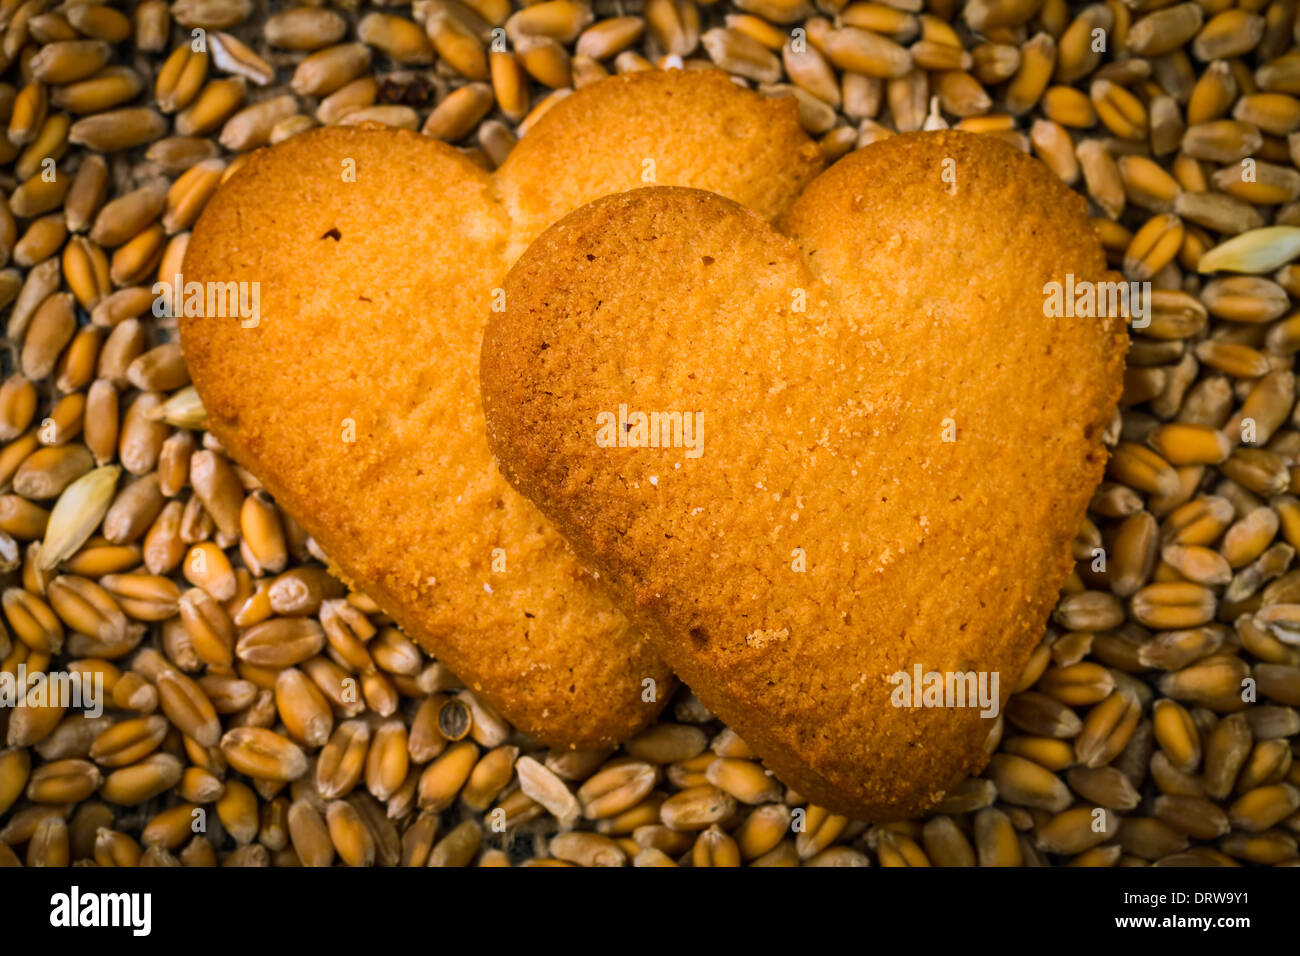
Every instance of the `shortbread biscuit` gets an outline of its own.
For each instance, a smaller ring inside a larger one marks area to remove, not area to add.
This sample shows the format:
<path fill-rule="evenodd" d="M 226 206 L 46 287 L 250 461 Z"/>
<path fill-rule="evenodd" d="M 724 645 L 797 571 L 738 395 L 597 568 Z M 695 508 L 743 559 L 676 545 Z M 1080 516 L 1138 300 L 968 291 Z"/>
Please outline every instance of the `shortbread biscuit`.
<path fill-rule="evenodd" d="M 708 186 L 776 215 L 821 168 L 820 153 L 800 130 L 793 103 L 766 100 L 714 74 L 657 73 L 602 81 L 559 104 L 531 130 L 496 178 L 444 144 L 404 131 L 334 128 L 303 134 L 253 156 L 210 201 L 195 228 L 183 266 L 185 283 L 257 283 L 261 317 L 247 329 L 237 317 L 182 315 L 180 327 L 187 362 L 209 415 L 208 427 L 311 533 L 350 583 L 369 594 L 411 634 L 527 734 L 547 743 L 592 748 L 610 746 L 651 721 L 673 688 L 673 677 L 531 503 L 515 493 L 498 474 L 484 438 L 477 369 L 482 328 L 514 253 L 535 232 L 582 202 L 637 183 L 649 168 L 663 181 Z"/>
<path fill-rule="evenodd" d="M 602 199 L 571 214 L 540 236 L 506 278 L 507 310 L 489 320 L 481 368 L 489 440 L 509 480 L 542 509 L 601 574 L 678 675 L 758 753 L 779 778 L 813 802 L 865 820 L 896 819 L 924 811 L 987 760 L 988 742 L 1071 564 L 1070 545 L 1105 466 L 1101 435 L 1116 408 L 1126 338 L 1122 318 L 1046 317 L 1044 288 L 1049 282 L 1114 280 L 1081 201 L 1042 165 L 993 138 L 946 132 L 897 136 L 848 156 L 813 181 L 784 219 L 784 236 L 752 212 L 707 192 L 653 187 Z M 952 696 L 899 694 L 917 669 L 949 676 Z M 923 706 L 958 703 L 956 675 L 971 674 L 972 706 Z M 983 673 L 988 715 L 977 703 Z"/>
<path fill-rule="evenodd" d="M 799 126 L 794 102 L 770 99 L 742 90 L 722 72 L 710 70 L 686 73 L 657 71 L 619 75 L 582 90 L 558 103 L 519 143 L 496 174 L 502 199 L 514 226 L 512 262 L 534 238 L 564 214 L 603 195 L 657 184 L 693 187 L 716 192 L 754 210 L 772 221 L 782 214 L 823 167 L 821 152 Z"/>

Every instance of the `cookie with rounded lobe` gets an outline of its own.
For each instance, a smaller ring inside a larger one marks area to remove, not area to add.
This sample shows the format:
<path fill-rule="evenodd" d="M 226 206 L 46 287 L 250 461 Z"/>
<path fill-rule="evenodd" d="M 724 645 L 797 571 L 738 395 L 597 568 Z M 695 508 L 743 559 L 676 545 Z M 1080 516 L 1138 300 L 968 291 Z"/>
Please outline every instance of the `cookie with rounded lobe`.
<path fill-rule="evenodd" d="M 1047 317 L 1044 302 L 1049 283 L 1113 281 L 1082 201 L 1041 164 L 992 138 L 946 132 L 897 136 L 849 155 L 812 181 L 776 228 L 750 210 L 706 191 L 653 187 L 601 199 L 565 217 L 535 241 L 506 277 L 506 311 L 490 317 L 480 371 L 490 442 L 510 482 L 539 505 L 607 581 L 653 645 L 707 706 L 737 731 L 781 780 L 817 804 L 864 819 L 889 820 L 924 812 L 965 776 L 983 768 L 999 713 L 1037 642 L 1072 560 L 1070 544 L 1105 465 L 1101 437 L 1120 396 L 1126 336 L 1122 318 Z"/>
<path fill-rule="evenodd" d="M 256 154 L 213 197 L 195 227 L 182 267 L 186 287 L 257 290 L 256 320 L 215 307 L 179 317 L 182 346 L 214 434 L 315 538 L 347 581 L 377 601 L 403 628 L 525 733 L 550 745 L 609 747 L 651 721 L 672 691 L 673 676 L 543 516 L 500 477 L 486 443 L 478 385 L 481 333 L 513 257 L 543 228 L 586 201 L 651 181 L 705 187 L 776 217 L 822 167 L 821 153 L 801 131 L 793 102 L 764 99 L 712 72 L 639 74 L 605 80 L 558 103 L 529 133 L 494 176 L 448 145 L 405 131 L 334 128 L 308 132 Z"/>

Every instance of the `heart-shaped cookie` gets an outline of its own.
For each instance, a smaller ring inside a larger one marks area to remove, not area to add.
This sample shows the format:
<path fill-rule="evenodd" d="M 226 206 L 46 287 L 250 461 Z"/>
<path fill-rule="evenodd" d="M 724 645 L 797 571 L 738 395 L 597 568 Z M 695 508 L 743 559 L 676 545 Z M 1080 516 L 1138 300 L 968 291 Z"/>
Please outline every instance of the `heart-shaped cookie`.
<path fill-rule="evenodd" d="M 651 188 L 602 199 L 567 216 L 535 241 L 506 278 L 507 309 L 488 322 L 481 371 L 490 441 L 509 480 L 538 504 L 614 587 L 622 603 L 680 677 L 803 797 L 863 819 L 893 819 L 925 810 L 962 777 L 983 767 L 995 715 L 1016 682 L 1071 564 L 1070 546 L 1106 458 L 1099 439 L 1119 396 L 1126 336 L 1121 318 L 1047 317 L 1046 284 L 1106 281 L 1105 257 L 1079 200 L 1042 165 L 992 138 L 945 132 L 898 136 L 850 155 L 819 176 L 794 204 L 780 232 L 736 203 L 695 190 Z"/>
<path fill-rule="evenodd" d="M 208 426 L 320 543 L 344 577 L 379 602 L 403 627 L 526 733 L 546 743 L 595 748 L 612 745 L 650 721 L 671 690 L 672 676 L 530 502 L 513 492 L 496 470 L 484 437 L 477 375 L 482 328 L 516 251 L 559 216 L 596 197 L 654 181 L 708 187 L 775 217 L 822 167 L 821 153 L 800 129 L 794 103 L 764 99 L 715 73 L 652 73 L 605 80 L 560 102 L 537 123 L 494 177 L 445 144 L 401 131 L 335 128 L 301 135 L 254 156 L 212 199 L 194 230 L 183 265 L 185 285 L 222 299 L 226 289 L 257 291 L 257 320 L 208 308 L 179 317 L 183 349 L 209 416 Z"/>

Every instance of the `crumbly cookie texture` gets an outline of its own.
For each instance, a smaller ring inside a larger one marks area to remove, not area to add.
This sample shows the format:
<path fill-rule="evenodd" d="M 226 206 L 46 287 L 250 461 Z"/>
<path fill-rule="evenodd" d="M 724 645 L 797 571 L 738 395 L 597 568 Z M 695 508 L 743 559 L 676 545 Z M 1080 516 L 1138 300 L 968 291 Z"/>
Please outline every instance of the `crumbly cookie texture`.
<path fill-rule="evenodd" d="M 182 267 L 186 283 L 258 283 L 261 315 L 257 327 L 243 328 L 238 317 L 180 317 L 184 354 L 209 415 L 208 427 L 311 533 L 349 581 L 372 596 L 412 635 L 524 732 L 545 743 L 590 748 L 611 746 L 647 724 L 671 695 L 674 678 L 534 506 L 507 486 L 494 465 L 484 435 L 477 366 L 484 320 L 514 254 L 531 235 L 583 202 L 640 183 L 647 167 L 663 182 L 706 186 L 777 216 L 821 168 L 821 153 L 801 131 L 793 103 L 765 99 L 714 73 L 658 73 L 611 79 L 578 92 L 543 118 L 495 178 L 443 143 L 403 131 L 335 128 L 303 134 L 252 157 L 209 203 L 195 229 Z"/>
<path fill-rule="evenodd" d="M 711 71 L 629 73 L 606 79 L 559 102 L 519 142 L 495 176 L 513 227 L 511 261 L 560 216 L 604 195 L 658 184 L 694 187 L 723 195 L 773 220 L 785 212 L 823 166 L 822 151 L 800 128 L 795 103 L 775 101 L 740 89 L 723 72 Z"/>
<path fill-rule="evenodd" d="M 997 672 L 1004 705 L 1041 631 L 1071 562 L 1070 544 L 1106 462 L 1100 438 L 1119 397 L 1126 337 L 1122 318 L 1045 318 L 1044 286 L 1051 281 L 1112 279 L 1082 202 L 1042 165 L 992 138 L 947 132 L 897 136 L 846 157 L 810 184 L 776 230 L 751 211 L 702 191 L 653 187 L 597 201 L 561 220 L 534 243 L 506 278 L 506 310 L 490 319 L 480 365 L 489 439 L 509 481 L 539 505 L 615 588 L 621 601 L 680 677 L 802 797 L 862 819 L 894 819 L 922 812 L 987 760 L 985 743 L 996 723 L 973 707 L 898 707 L 893 702 L 896 672 Z M 620 409 L 701 415 L 703 440 L 698 458 L 677 447 L 612 447 L 597 441 L 598 415 Z"/>

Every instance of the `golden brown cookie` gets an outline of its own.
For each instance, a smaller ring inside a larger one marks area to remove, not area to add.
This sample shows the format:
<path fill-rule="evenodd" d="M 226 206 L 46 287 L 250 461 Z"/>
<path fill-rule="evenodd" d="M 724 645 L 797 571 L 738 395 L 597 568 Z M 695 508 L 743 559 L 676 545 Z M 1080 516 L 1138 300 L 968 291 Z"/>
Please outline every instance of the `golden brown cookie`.
<path fill-rule="evenodd" d="M 334 128 L 304 134 L 256 155 L 214 196 L 195 228 L 183 266 L 185 283 L 257 284 L 260 314 L 255 325 L 213 311 L 180 317 L 182 343 L 213 432 L 309 531 L 352 584 L 370 594 L 412 635 L 526 733 L 546 743 L 594 748 L 612 745 L 651 721 L 672 689 L 672 676 L 534 507 L 510 488 L 495 469 L 483 432 L 477 368 L 482 328 L 516 247 L 575 205 L 638 182 L 648 167 L 663 181 L 710 186 L 776 215 L 821 167 L 820 152 L 800 131 L 793 103 L 765 100 L 715 74 L 658 73 L 616 78 L 582 90 L 554 108 L 531 131 L 496 178 L 447 145 L 404 131 Z"/>
<path fill-rule="evenodd" d="M 945 132 L 898 136 L 850 155 L 817 178 L 793 205 L 780 234 L 751 211 L 706 192 L 653 187 L 599 200 L 566 217 L 535 241 L 506 278 L 507 309 L 488 323 L 481 372 L 490 442 L 511 482 L 539 505 L 615 588 L 622 603 L 680 677 L 757 751 L 778 777 L 815 803 L 865 819 L 894 819 L 923 811 L 987 760 L 986 742 L 1042 628 L 1071 562 L 1070 546 L 1105 461 L 1100 435 L 1116 408 L 1126 338 L 1121 318 L 1048 318 L 1043 309 L 1047 282 L 1107 279 L 1104 255 L 1079 199 L 1042 165 L 994 139 Z M 975 706 L 956 705 L 958 683 Z"/>
<path fill-rule="evenodd" d="M 719 70 L 683 72 L 670 71 L 623 74 L 583 89 L 561 101 L 520 141 L 497 173 L 501 197 L 514 225 L 513 261 L 542 231 L 566 213 L 601 196 L 655 184 L 685 186 L 717 192 L 774 220 L 784 212 L 823 166 L 821 151 L 800 128 L 793 101 L 778 101 L 745 91 Z"/>

